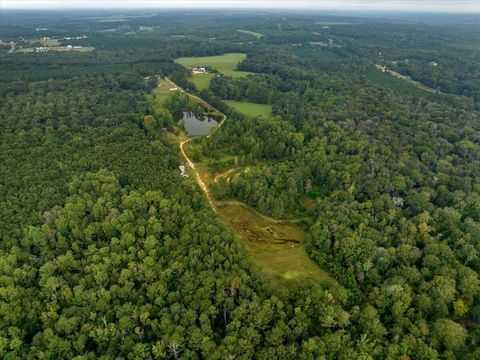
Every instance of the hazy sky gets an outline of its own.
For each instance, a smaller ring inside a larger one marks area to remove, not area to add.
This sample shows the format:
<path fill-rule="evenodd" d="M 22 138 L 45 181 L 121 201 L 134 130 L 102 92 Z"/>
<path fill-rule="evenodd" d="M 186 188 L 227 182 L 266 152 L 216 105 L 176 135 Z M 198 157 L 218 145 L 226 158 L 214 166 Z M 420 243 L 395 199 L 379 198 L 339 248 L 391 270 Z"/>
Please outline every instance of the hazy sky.
<path fill-rule="evenodd" d="M 12 8 L 27 9 L 49 9 L 53 8 L 70 9 L 74 8 L 93 9 L 159 8 L 246 8 L 269 9 L 321 9 L 346 11 L 357 10 L 421 11 L 464 12 L 473 12 L 480 13 L 480 0 L 362 0 L 286 0 L 161 0 L 62 0 L 0 0 L 0 9 Z"/>

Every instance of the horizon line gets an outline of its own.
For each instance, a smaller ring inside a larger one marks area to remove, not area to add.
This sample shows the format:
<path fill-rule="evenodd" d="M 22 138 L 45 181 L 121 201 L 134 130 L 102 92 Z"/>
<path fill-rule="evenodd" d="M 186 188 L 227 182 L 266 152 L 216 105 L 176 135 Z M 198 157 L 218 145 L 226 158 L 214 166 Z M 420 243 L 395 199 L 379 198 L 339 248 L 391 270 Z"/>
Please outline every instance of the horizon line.
<path fill-rule="evenodd" d="M 57 7 L 3 7 L 0 8 L 0 12 L 5 11 L 74 11 L 82 10 L 87 11 L 146 11 L 157 10 L 189 11 L 196 10 L 213 11 L 255 11 L 259 12 L 292 11 L 300 12 L 309 11 L 321 11 L 341 13 L 351 13 L 355 12 L 368 13 L 381 13 L 392 14 L 396 13 L 449 14 L 480 15 L 480 9 L 474 9 L 470 10 L 462 9 L 457 10 L 447 9 L 437 9 L 433 10 L 429 9 L 392 9 L 378 8 L 360 9 L 362 8 L 349 9 L 313 7 L 235 7 L 237 6 L 225 7 L 195 6 L 183 7 L 168 6 L 146 7 Z"/>

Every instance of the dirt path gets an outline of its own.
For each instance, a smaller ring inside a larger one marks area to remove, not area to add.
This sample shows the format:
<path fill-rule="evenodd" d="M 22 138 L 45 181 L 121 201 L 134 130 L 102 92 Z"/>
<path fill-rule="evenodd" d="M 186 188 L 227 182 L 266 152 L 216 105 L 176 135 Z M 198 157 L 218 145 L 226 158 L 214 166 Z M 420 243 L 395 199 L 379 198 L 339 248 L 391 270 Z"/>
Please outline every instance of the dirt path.
<path fill-rule="evenodd" d="M 190 142 L 193 139 L 189 138 L 190 139 L 181 140 L 179 145 L 181 153 L 190 168 L 194 171 L 197 183 L 204 193 L 213 209 L 216 213 L 215 203 L 219 205 L 223 204 L 228 205 L 239 205 L 248 208 L 258 216 L 270 222 L 279 224 L 294 223 L 298 223 L 310 219 L 309 217 L 305 217 L 294 219 L 274 219 L 262 214 L 241 201 L 213 201 L 207 186 L 201 177 L 200 173 L 195 168 L 195 164 L 187 155 L 184 149 L 184 145 Z M 205 137 L 209 138 L 227 119 L 226 115 L 221 112 L 199 97 L 190 94 L 170 80 L 171 79 L 166 78 L 167 81 L 181 92 L 188 96 L 196 99 L 207 107 L 212 109 L 222 116 L 222 120 L 219 124 L 210 134 Z M 215 184 L 220 179 L 233 173 L 239 169 L 230 169 L 223 173 L 215 176 L 214 180 Z"/>
<path fill-rule="evenodd" d="M 410 78 L 392 70 L 386 67 L 376 64 L 376 68 L 383 72 L 389 73 L 392 76 L 402 80 L 406 81 L 419 88 L 432 93 L 437 94 L 445 95 L 445 94 L 441 92 Z"/>
<path fill-rule="evenodd" d="M 194 172 L 196 181 L 198 185 L 205 195 L 213 210 L 226 221 L 233 231 L 241 236 L 256 263 L 264 269 L 276 281 L 283 286 L 294 281 L 303 281 L 308 279 L 334 287 L 340 286 L 309 257 L 302 243 L 305 237 L 305 229 L 295 224 L 311 219 L 307 217 L 292 219 L 274 219 L 260 213 L 241 201 L 214 201 L 205 182 L 202 178 L 199 171 L 195 168 L 195 164 L 188 156 L 185 150 L 185 145 L 192 141 L 192 138 L 182 137 L 179 143 L 180 152 L 189 168 Z M 212 109 L 222 116 L 222 120 L 219 124 L 207 137 L 211 136 L 225 121 L 227 117 L 202 99 L 186 92 L 170 80 L 166 79 L 172 87 L 176 87 L 181 92 L 197 100 L 208 108 Z M 212 182 L 217 183 L 220 179 L 231 176 L 238 171 L 242 171 L 241 167 L 229 169 L 222 173 L 215 176 Z M 243 207 L 246 211 L 241 210 L 237 207 Z M 242 170 L 248 172 L 248 167 Z M 256 239 L 252 243 L 252 238 Z"/>
<path fill-rule="evenodd" d="M 216 183 L 221 179 L 233 174 L 234 173 L 240 169 L 234 168 L 232 168 L 220 174 L 216 175 L 213 181 Z M 227 183 L 229 180 L 229 178 L 227 178 Z"/>
<path fill-rule="evenodd" d="M 196 181 L 199 186 L 204 193 L 213 209 L 216 213 L 216 209 L 212 200 L 207 186 L 201 177 L 199 173 L 195 168 L 195 165 L 186 154 L 186 153 L 184 149 L 184 145 L 191 141 L 191 139 L 186 139 L 188 140 L 181 140 L 180 143 L 180 151 L 182 155 L 185 159 L 189 167 L 194 171 L 195 175 Z"/>
<path fill-rule="evenodd" d="M 204 193 L 208 200 L 214 211 L 216 211 L 216 209 L 207 186 L 201 177 L 200 173 L 195 169 L 195 165 L 193 161 L 188 157 L 184 149 L 184 145 L 191 141 L 193 139 L 189 138 L 190 139 L 181 140 L 179 145 L 181 153 L 190 168 L 194 171 L 196 180 L 197 183 Z M 210 134 L 205 137 L 209 138 L 226 120 L 226 115 L 221 112 L 217 109 L 199 97 L 191 94 L 187 92 L 182 88 L 166 77 L 165 79 L 168 83 L 182 93 L 190 97 L 195 99 L 207 108 L 211 109 L 219 114 L 222 118 L 219 124 Z"/>

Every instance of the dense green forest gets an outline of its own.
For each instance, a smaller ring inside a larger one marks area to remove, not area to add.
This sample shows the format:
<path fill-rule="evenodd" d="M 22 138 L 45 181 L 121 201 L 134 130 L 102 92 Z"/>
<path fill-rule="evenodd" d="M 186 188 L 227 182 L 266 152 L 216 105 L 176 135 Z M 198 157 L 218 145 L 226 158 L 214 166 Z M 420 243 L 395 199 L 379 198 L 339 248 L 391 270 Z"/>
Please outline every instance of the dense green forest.
<path fill-rule="evenodd" d="M 480 76 L 480 19 L 470 16 L 386 20 L 313 14 L 192 12 L 25 12 L 1 11 L 0 30 L 0 353 L 4 359 L 392 359 L 478 359 L 480 355 Z M 193 178 L 181 178 L 178 167 L 183 163 L 175 138 L 182 130 L 174 120 L 179 111 L 200 109 L 178 92 L 159 103 L 151 93 L 165 76 L 226 114 L 228 120 L 211 137 L 193 139 L 193 158 L 216 174 L 235 166 L 235 174 L 210 185 L 215 200 L 237 200 L 273 219 L 309 218 L 305 225 L 307 255 L 339 282 L 337 287 L 311 281 L 279 286 L 254 263 L 238 235 L 214 211 Z M 234 78 L 216 72 L 207 89 L 200 91 L 189 81 L 190 71 L 174 62 L 177 57 L 217 55 L 234 52 L 248 54 L 238 68 L 253 74 Z M 272 116 L 245 116 L 228 107 L 224 99 L 272 105 Z M 35 51 L 46 40 L 94 50 L 90 51 Z M 401 80 L 376 68 L 384 65 L 406 77 Z M 440 92 L 416 86 L 409 78 Z"/>

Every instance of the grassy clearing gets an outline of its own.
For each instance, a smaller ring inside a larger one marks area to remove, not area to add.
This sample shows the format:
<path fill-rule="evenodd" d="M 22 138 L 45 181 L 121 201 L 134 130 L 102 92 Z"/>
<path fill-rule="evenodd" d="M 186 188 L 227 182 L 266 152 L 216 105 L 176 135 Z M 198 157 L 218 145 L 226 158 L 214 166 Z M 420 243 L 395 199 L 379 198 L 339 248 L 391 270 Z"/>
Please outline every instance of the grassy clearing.
<path fill-rule="evenodd" d="M 429 91 L 423 89 L 409 82 L 399 78 L 393 76 L 388 73 L 384 73 L 376 69 L 372 69 L 366 72 L 367 79 L 380 86 L 386 89 L 391 90 L 410 96 L 425 97 L 430 99 L 434 99 L 437 95 Z"/>
<path fill-rule="evenodd" d="M 60 45 L 60 41 L 56 39 L 44 39 L 38 38 L 40 39 L 35 39 L 27 41 L 31 44 L 40 44 L 41 46 L 50 47 L 58 46 Z"/>
<path fill-rule="evenodd" d="M 245 115 L 250 116 L 263 116 L 267 117 L 272 115 L 272 106 L 268 104 L 259 104 L 247 102 L 242 102 L 231 100 L 225 100 L 225 104 L 226 103 L 237 111 Z"/>
<path fill-rule="evenodd" d="M 169 83 L 164 80 L 160 80 L 158 86 L 153 90 L 151 94 L 148 95 L 148 99 L 149 101 L 153 101 L 161 106 L 163 106 L 164 103 L 174 92 L 169 89 L 172 87 Z"/>
<path fill-rule="evenodd" d="M 219 203 L 216 210 L 228 224 L 234 232 L 240 235 L 245 245 L 251 254 L 255 262 L 282 285 L 310 279 L 320 284 L 334 286 L 339 286 L 331 277 L 309 258 L 303 245 L 306 233 L 301 225 L 286 222 L 276 223 L 259 216 L 247 207 L 233 203 Z"/>
<path fill-rule="evenodd" d="M 265 36 L 264 34 L 252 31 L 246 30 L 236 30 L 239 32 L 250 35 L 254 36 L 256 39 L 260 39 Z"/>
<path fill-rule="evenodd" d="M 227 76 L 238 77 L 245 76 L 252 73 L 240 71 L 236 71 L 237 64 L 246 59 L 247 55 L 242 53 L 227 53 L 222 55 L 217 56 L 197 57 L 186 57 L 175 59 L 175 62 L 183 66 L 188 68 L 195 67 L 205 67 L 210 66 L 214 68 L 219 72 Z"/>
<path fill-rule="evenodd" d="M 376 65 L 377 70 L 383 71 L 398 79 L 400 79 L 405 81 L 413 85 L 422 90 L 435 94 L 441 94 L 435 90 L 419 82 L 409 78 L 408 77 L 401 74 L 390 69 L 388 69 L 384 71 L 382 67 L 380 65 Z"/>
<path fill-rule="evenodd" d="M 208 88 L 211 80 L 215 75 L 216 74 L 193 74 L 187 79 L 191 82 L 194 83 L 196 87 L 198 90 L 202 90 Z"/>

